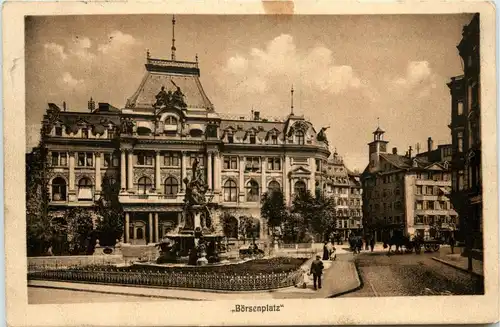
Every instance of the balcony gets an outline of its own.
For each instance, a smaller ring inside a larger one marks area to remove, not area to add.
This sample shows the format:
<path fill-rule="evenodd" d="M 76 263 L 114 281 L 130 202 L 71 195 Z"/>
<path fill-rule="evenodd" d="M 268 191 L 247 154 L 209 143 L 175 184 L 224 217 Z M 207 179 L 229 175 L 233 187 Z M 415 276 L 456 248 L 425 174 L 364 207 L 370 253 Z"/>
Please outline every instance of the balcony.
<path fill-rule="evenodd" d="M 155 193 L 145 194 L 136 194 L 124 192 L 119 195 L 119 201 L 124 204 L 183 204 L 185 193 L 178 193 L 175 195 L 168 195 Z"/>
<path fill-rule="evenodd" d="M 424 185 L 437 186 L 441 186 L 445 187 L 446 186 L 451 186 L 451 180 L 447 181 L 438 181 L 432 180 L 416 179 L 415 182 L 416 185 Z"/>

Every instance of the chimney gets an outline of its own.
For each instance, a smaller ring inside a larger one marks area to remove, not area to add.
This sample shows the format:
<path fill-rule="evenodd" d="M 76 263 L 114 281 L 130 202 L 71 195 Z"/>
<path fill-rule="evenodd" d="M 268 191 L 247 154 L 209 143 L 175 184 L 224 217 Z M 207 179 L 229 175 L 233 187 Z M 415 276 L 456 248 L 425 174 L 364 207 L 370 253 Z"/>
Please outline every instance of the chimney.
<path fill-rule="evenodd" d="M 66 111 L 66 103 L 67 102 L 63 101 L 63 111 Z"/>
<path fill-rule="evenodd" d="M 254 120 L 260 120 L 260 112 L 258 111 L 254 111 Z"/>
<path fill-rule="evenodd" d="M 398 148 L 394 147 L 392 149 L 392 154 L 397 154 L 397 149 Z"/>
<path fill-rule="evenodd" d="M 434 151 L 433 150 L 433 141 L 431 137 L 429 137 L 427 141 L 428 147 L 428 152 Z"/>
<path fill-rule="evenodd" d="M 413 157 L 412 156 L 412 148 L 413 147 L 409 146 L 408 155 L 409 158 Z"/>

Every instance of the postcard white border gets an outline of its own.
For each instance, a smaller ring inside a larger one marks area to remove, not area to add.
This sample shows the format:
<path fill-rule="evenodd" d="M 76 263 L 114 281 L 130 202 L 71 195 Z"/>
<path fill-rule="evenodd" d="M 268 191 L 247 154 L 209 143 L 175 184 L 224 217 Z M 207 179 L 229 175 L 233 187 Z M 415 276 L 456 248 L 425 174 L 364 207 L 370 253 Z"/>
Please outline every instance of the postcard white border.
<path fill-rule="evenodd" d="M 170 1 L 166 2 L 140 1 L 132 3 L 87 2 L 31 3 L 5 3 L 3 8 L 4 152 L 5 249 L 6 283 L 6 311 L 7 323 L 12 326 L 71 326 L 86 325 L 107 326 L 111 325 L 130 326 L 174 325 L 224 325 L 375 324 L 487 323 L 498 319 L 498 243 L 497 132 L 495 42 L 495 7 L 493 3 L 472 1 L 462 2 L 400 2 L 396 4 L 376 3 L 354 3 L 346 1 L 294 1 L 294 14 L 423 14 L 479 12 L 481 16 L 481 52 L 483 179 L 483 202 L 489 205 L 484 207 L 485 275 L 485 296 L 358 298 L 311 300 L 272 300 L 244 301 L 176 302 L 108 303 L 53 305 L 27 305 L 25 222 L 25 142 L 24 15 L 138 14 L 190 14 L 265 14 L 262 3 L 254 1 Z M 230 313 L 235 304 L 251 304 L 286 304 L 281 312 L 257 313 Z"/>

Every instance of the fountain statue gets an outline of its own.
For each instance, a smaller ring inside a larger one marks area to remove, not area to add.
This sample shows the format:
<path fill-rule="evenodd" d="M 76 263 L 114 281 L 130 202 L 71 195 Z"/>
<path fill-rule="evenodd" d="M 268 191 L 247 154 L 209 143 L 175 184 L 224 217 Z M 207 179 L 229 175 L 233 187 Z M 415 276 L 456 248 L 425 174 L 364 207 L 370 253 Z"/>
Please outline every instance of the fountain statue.
<path fill-rule="evenodd" d="M 180 255 L 188 250 L 188 265 L 205 265 L 209 262 L 217 262 L 219 257 L 217 251 L 217 242 L 222 239 L 222 235 L 218 235 L 210 232 L 207 225 L 211 215 L 211 208 L 215 205 L 207 200 L 206 194 L 208 190 L 208 186 L 205 180 L 203 169 L 199 165 L 199 160 L 195 157 L 191 171 L 191 178 L 184 178 L 185 192 L 183 213 L 184 219 L 178 229 L 178 233 L 171 233 L 166 235 L 169 241 L 176 244 L 176 251 L 172 251 L 172 248 L 164 246 L 160 258 L 157 262 L 161 261 L 165 262 L 169 256 L 168 261 L 172 260 L 172 254 Z M 158 245 L 162 248 L 161 244 L 167 241 L 166 240 Z"/>

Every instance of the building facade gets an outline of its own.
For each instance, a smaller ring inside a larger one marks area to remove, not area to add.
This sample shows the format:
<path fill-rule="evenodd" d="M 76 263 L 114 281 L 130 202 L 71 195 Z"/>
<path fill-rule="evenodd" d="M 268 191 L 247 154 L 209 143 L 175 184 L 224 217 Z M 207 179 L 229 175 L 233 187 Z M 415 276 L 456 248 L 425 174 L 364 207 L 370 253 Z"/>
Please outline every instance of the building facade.
<path fill-rule="evenodd" d="M 326 162 L 325 177 L 323 188 L 326 196 L 330 196 L 334 197 L 336 213 L 336 224 L 337 236 L 343 239 L 347 239 L 350 233 L 358 233 L 362 228 L 362 189 L 359 174 L 349 171 L 345 165 L 342 157 L 335 151 L 331 158 Z"/>
<path fill-rule="evenodd" d="M 480 37 L 479 14 L 475 14 L 469 25 L 463 27 L 462 39 L 457 47 L 460 56 L 463 62 L 464 74 L 453 78 L 448 84 L 451 96 L 451 122 L 449 126 L 451 132 L 453 149 L 452 170 L 452 200 L 460 216 L 461 224 L 465 227 L 460 235 L 465 241 L 469 236 L 471 246 L 478 249 L 482 249 L 482 188 L 481 157 L 480 76 L 480 56 L 479 41 Z"/>
<path fill-rule="evenodd" d="M 94 99 L 89 100 L 87 111 L 69 111 L 65 103 L 61 106 L 50 103 L 43 120 L 42 143 L 48 154 L 47 178 L 49 186 L 51 214 L 62 218 L 68 209 L 75 206 L 93 208 L 107 186 L 117 186 L 119 200 L 123 207 L 125 224 L 123 243 L 140 245 L 158 242 L 165 235 L 189 227 L 190 218 L 183 215 L 184 198 L 186 190 L 185 182 L 193 176 L 192 166 L 195 161 L 201 169 L 208 188 L 206 201 L 217 205 L 217 209 L 201 219 L 202 227 L 213 232 L 223 232 L 219 219 L 223 212 L 229 212 L 236 227 L 241 216 L 259 218 L 261 238 L 267 236 L 266 222 L 260 219 L 260 201 L 262 193 L 281 188 L 289 205 L 295 193 L 304 190 L 314 191 L 326 182 L 323 166 L 327 164 L 330 153 L 324 130 L 317 132 L 313 125 L 301 116 L 291 114 L 280 120 L 270 120 L 260 116 L 260 112 L 252 112 L 252 117 L 230 117 L 218 114 L 204 91 L 200 81 L 200 68 L 197 60 L 192 62 L 151 58 L 148 51 L 145 67 L 145 75 L 138 85 L 137 90 L 127 101 L 124 108 L 117 108 L 107 103 L 95 103 Z M 359 190 L 358 184 L 351 187 L 347 172 L 342 183 L 347 189 Z M 348 209 L 348 196 L 343 204 Z"/>
<path fill-rule="evenodd" d="M 435 237 L 438 231 L 445 237 L 458 228 L 458 216 L 450 202 L 449 195 L 451 188 L 451 176 L 448 162 L 451 158 L 451 145 L 443 145 L 434 150 L 432 138 L 428 140 L 428 151 L 413 157 L 411 147 L 406 155 L 399 155 L 396 148 L 392 148 L 392 153 L 387 153 L 387 147 L 388 141 L 384 140 L 385 131 L 378 127 L 373 133 L 374 139 L 369 145 L 369 154 L 370 162 L 361 176 L 363 188 L 363 221 L 365 235 L 372 235 L 376 241 L 382 241 L 397 233 L 407 236 L 419 235 L 425 238 Z"/>

